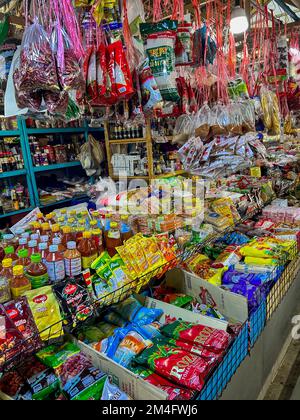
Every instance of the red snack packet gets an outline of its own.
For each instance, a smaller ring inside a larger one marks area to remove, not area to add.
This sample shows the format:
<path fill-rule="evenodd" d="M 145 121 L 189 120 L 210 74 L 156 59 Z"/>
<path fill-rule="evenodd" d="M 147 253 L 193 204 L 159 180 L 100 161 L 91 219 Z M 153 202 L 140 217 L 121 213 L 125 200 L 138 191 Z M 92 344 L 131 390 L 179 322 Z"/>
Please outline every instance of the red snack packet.
<path fill-rule="evenodd" d="M 133 372 L 138 375 L 142 378 L 147 382 L 153 385 L 162 390 L 168 394 L 168 400 L 189 400 L 193 398 L 195 393 L 194 391 L 175 386 L 173 383 L 160 376 L 149 369 L 144 368 L 140 366 L 137 366 L 131 369 Z"/>
<path fill-rule="evenodd" d="M 13 365 L 13 358 L 24 350 L 24 346 L 22 334 L 18 330 L 7 315 L 2 305 L 0 305 L 0 368 L 4 365 L 12 363 Z"/>
<path fill-rule="evenodd" d="M 193 344 L 197 346 L 202 346 L 206 349 L 218 354 L 219 353 L 224 351 L 228 346 L 230 342 L 230 336 L 227 332 L 220 330 L 201 325 L 192 324 L 182 321 L 177 321 L 170 324 L 166 325 L 161 328 L 161 333 L 168 337 L 176 339 Z"/>
<path fill-rule="evenodd" d="M 41 348 L 42 344 L 36 325 L 34 321 L 32 313 L 27 300 L 24 296 L 17 299 L 9 302 L 4 305 L 5 310 L 7 315 L 26 341 L 24 344 L 26 348 L 26 351 L 36 351 Z"/>
<path fill-rule="evenodd" d="M 122 42 L 118 41 L 107 47 L 107 51 L 109 56 L 108 69 L 109 74 L 112 84 L 112 100 L 115 96 L 115 103 L 121 99 L 129 99 L 134 92 L 132 79 L 129 67 L 123 47 Z"/>
<path fill-rule="evenodd" d="M 201 391 L 204 385 L 206 379 L 212 369 L 212 365 L 200 357 L 180 349 L 167 345 L 156 343 L 153 346 L 146 349 L 139 355 L 135 358 L 135 362 L 140 365 L 150 367 L 150 369 L 162 376 L 175 383 L 192 390 Z"/>

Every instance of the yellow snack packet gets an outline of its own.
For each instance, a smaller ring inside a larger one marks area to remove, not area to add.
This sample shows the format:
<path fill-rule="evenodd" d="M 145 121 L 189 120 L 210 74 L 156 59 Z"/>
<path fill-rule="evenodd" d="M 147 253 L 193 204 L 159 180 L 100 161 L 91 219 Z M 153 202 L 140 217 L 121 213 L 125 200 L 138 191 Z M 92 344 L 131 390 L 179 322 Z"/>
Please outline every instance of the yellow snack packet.
<path fill-rule="evenodd" d="M 44 341 L 61 337 L 63 334 L 63 330 L 62 326 L 63 320 L 60 311 L 58 302 L 52 290 L 51 286 L 47 286 L 38 289 L 25 292 L 24 295 L 27 299 L 40 335 L 41 339 Z"/>

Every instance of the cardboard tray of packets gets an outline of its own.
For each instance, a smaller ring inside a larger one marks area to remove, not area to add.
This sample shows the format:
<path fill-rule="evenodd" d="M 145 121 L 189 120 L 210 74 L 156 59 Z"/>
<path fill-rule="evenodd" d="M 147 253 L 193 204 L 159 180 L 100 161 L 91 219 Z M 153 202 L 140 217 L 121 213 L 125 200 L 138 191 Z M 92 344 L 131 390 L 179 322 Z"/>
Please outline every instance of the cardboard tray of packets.
<path fill-rule="evenodd" d="M 225 354 L 231 351 L 231 345 L 234 340 L 230 337 L 228 347 L 222 352 L 222 356 L 216 358 L 217 362 L 209 371 L 206 375 L 203 367 L 203 381 L 198 388 L 194 383 L 192 389 L 185 389 L 189 383 L 185 382 L 180 382 L 185 375 L 184 370 L 187 360 L 193 360 L 197 366 L 198 373 L 204 360 L 190 353 L 184 352 L 186 360 L 183 358 L 176 363 L 176 357 L 172 361 L 172 355 L 170 361 L 170 370 L 165 374 L 155 368 L 155 356 L 150 354 L 155 347 L 155 345 L 145 349 L 138 357 L 137 363 L 140 362 L 143 367 L 139 366 L 136 370 L 124 364 L 124 360 L 112 360 L 108 357 L 110 352 L 103 352 L 103 343 L 99 346 L 79 340 L 78 343 L 81 349 L 92 358 L 99 367 L 107 372 L 111 375 L 119 378 L 119 384 L 120 389 L 128 394 L 134 399 L 164 400 L 171 399 L 170 394 L 170 385 L 178 392 L 182 385 L 184 397 L 174 399 L 192 399 L 196 397 L 199 392 L 205 388 L 205 384 L 209 377 L 222 361 Z M 218 336 L 229 336 L 227 332 L 229 325 L 227 321 L 210 317 L 157 300 L 152 298 L 139 295 L 135 295 L 129 299 L 136 299 L 143 307 L 157 311 L 161 311 L 161 315 L 158 319 L 160 325 L 171 326 L 181 322 L 187 326 L 197 326 L 203 328 L 200 335 L 212 330 L 217 331 Z M 242 328 L 246 320 L 247 308 L 247 300 L 240 296 L 236 296 L 236 302 L 231 305 L 232 311 L 228 308 L 228 314 L 231 321 Z M 172 350 L 163 344 L 159 347 L 158 356 L 163 356 L 167 354 L 172 354 Z M 248 346 L 247 334 L 244 334 L 243 339 L 244 340 L 242 358 L 246 357 Z M 145 379 L 145 372 L 149 373 L 149 370 L 156 373 L 149 379 Z M 159 384 L 155 381 L 156 377 L 161 379 L 161 374 L 165 383 Z M 152 364 L 147 364 L 146 360 L 148 351 L 150 360 L 152 356 Z M 177 377 L 178 381 L 172 382 Z M 233 315 L 238 318 L 233 319 Z M 176 341 L 172 340 L 173 345 Z M 233 308 L 236 304 L 237 308 Z"/>

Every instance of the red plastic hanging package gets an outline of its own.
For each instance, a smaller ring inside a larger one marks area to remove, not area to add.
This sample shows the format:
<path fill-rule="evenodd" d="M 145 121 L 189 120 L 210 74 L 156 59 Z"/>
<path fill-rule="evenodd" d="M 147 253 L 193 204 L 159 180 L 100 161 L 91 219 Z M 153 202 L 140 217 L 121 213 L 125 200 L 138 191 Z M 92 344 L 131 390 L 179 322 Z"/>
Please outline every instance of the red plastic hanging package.
<path fill-rule="evenodd" d="M 12 363 L 13 359 L 16 355 L 21 354 L 24 348 L 24 340 L 22 335 L 19 331 L 14 325 L 10 318 L 7 315 L 3 307 L 4 306 L 0 306 L 0 369 L 5 363 L 6 367 Z"/>
<path fill-rule="evenodd" d="M 108 71 L 112 84 L 112 102 L 115 103 L 122 99 L 129 99 L 134 92 L 133 84 L 131 75 L 129 67 L 123 47 L 122 42 L 118 41 L 107 47 L 107 52 L 109 57 L 108 66 Z"/>
<path fill-rule="evenodd" d="M 89 100 L 93 101 L 97 99 L 98 94 L 97 87 L 97 82 L 96 61 L 96 52 L 94 48 L 93 47 L 88 51 L 84 64 L 84 72 L 86 80 L 87 86 L 87 92 Z"/>

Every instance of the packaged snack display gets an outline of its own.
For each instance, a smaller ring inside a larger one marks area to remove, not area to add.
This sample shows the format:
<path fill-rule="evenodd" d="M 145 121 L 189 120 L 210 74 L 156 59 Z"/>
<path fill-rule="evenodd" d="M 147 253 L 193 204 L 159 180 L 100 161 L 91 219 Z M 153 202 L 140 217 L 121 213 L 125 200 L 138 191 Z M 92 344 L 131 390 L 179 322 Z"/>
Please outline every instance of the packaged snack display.
<path fill-rule="evenodd" d="M 23 293 L 27 298 L 37 327 L 41 338 L 44 342 L 50 339 L 58 338 L 62 336 L 62 320 L 60 312 L 58 303 L 54 295 L 50 286 L 46 286 L 39 289 Z"/>

